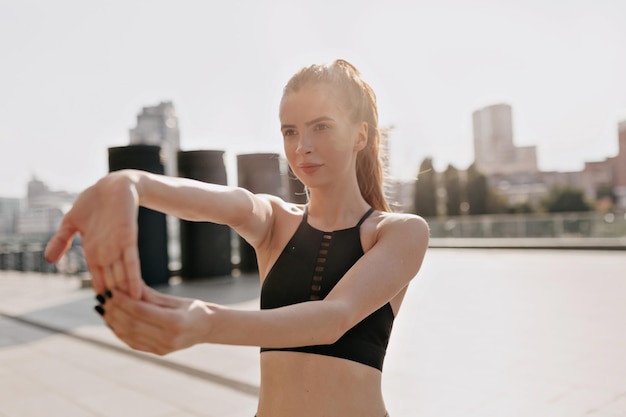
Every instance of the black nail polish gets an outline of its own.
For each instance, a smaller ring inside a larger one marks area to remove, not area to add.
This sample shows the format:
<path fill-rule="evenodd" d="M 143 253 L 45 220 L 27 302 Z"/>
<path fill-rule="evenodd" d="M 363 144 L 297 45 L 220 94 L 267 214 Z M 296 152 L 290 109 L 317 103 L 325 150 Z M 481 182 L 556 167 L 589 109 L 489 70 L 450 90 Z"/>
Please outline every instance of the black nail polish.
<path fill-rule="evenodd" d="M 104 293 L 107 298 L 111 299 L 113 296 L 112 292 L 108 289 L 105 289 Z"/>
<path fill-rule="evenodd" d="M 102 316 L 104 316 L 105 312 L 104 308 L 102 306 L 98 305 L 97 304 L 94 308 L 97 313 Z"/>
<path fill-rule="evenodd" d="M 95 298 L 100 304 L 104 304 L 106 301 L 105 297 L 103 295 L 99 294 L 98 293 L 95 297 Z"/>

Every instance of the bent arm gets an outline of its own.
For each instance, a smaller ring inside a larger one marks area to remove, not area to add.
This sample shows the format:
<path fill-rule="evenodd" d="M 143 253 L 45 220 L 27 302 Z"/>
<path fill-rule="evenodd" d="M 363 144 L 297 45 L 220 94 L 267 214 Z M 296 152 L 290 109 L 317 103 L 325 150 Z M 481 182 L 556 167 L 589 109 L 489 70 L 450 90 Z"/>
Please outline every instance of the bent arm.
<path fill-rule="evenodd" d="M 417 274 L 422 264 L 428 244 L 429 237 L 428 225 L 418 216 L 404 216 L 382 226 L 376 243 L 342 278 L 324 300 L 301 303 L 274 309 L 257 311 L 240 311 L 209 305 L 208 310 L 216 316 L 204 337 L 204 341 L 213 343 L 240 344 L 280 348 L 333 343 L 354 326 L 398 295 Z"/>
<path fill-rule="evenodd" d="M 391 300 L 405 288 L 420 269 L 428 243 L 428 228 L 423 220 L 415 216 L 407 216 L 382 227 L 376 243 L 346 274 L 324 300 L 307 302 L 262 311 L 242 311 L 196 300 L 182 300 L 152 292 L 146 302 L 128 300 L 124 295 L 114 296 L 111 314 L 107 312 L 105 318 L 120 337 L 133 347 L 159 354 L 163 354 L 199 343 L 213 343 L 283 348 L 333 343 L 347 331 L 370 314 Z"/>

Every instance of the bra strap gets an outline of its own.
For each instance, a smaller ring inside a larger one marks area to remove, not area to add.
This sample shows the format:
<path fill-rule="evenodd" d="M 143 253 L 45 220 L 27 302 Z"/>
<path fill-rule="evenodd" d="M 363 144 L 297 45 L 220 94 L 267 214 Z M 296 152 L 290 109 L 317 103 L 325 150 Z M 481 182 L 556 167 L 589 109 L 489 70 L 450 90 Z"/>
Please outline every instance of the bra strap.
<path fill-rule="evenodd" d="M 363 215 L 355 227 L 360 227 L 365 220 L 370 216 L 373 211 L 374 213 L 374 208 L 372 207 L 370 207 L 368 211 Z"/>
<path fill-rule="evenodd" d="M 368 211 L 363 215 L 355 227 L 360 227 L 365 220 L 375 211 L 373 207 L 370 207 Z M 307 222 L 308 216 L 308 205 L 306 205 L 304 209 L 303 218 L 302 222 Z"/>

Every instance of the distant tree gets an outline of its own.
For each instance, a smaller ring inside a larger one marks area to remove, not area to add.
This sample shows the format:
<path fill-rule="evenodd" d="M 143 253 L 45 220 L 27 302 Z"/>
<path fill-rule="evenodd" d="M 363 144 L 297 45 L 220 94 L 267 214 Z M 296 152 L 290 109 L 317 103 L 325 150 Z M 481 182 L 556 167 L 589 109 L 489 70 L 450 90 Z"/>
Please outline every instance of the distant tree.
<path fill-rule="evenodd" d="M 475 164 L 472 164 L 467 171 L 467 179 L 466 188 L 467 202 L 469 206 L 468 214 L 472 215 L 483 214 L 488 214 L 488 186 L 486 177 L 476 169 Z"/>
<path fill-rule="evenodd" d="M 596 191 L 595 211 L 604 213 L 613 211 L 617 202 L 617 197 L 612 187 L 604 185 L 606 186 L 600 186 Z"/>
<path fill-rule="evenodd" d="M 437 209 L 436 186 L 435 173 L 432 160 L 431 158 L 426 158 L 421 162 L 417 180 L 415 184 L 414 197 L 414 211 L 415 213 L 424 217 L 433 217 L 437 215 Z"/>
<path fill-rule="evenodd" d="M 553 187 L 542 203 L 543 207 L 549 212 L 553 213 L 558 212 L 577 212 L 590 211 L 592 208 L 590 204 L 585 200 L 583 192 L 581 190 L 570 187 Z"/>
<path fill-rule="evenodd" d="M 447 199 L 446 200 L 446 214 L 449 216 L 456 216 L 461 214 L 462 193 L 461 184 L 458 171 L 451 163 L 444 172 L 444 181 Z"/>
<path fill-rule="evenodd" d="M 612 187 L 607 185 L 604 185 L 597 188 L 596 193 L 596 199 L 599 200 L 608 199 L 613 203 L 617 202 L 617 197 Z"/>
<path fill-rule="evenodd" d="M 507 213 L 508 209 L 508 203 L 505 197 L 499 192 L 495 188 L 487 186 L 487 214 L 492 214 Z"/>
<path fill-rule="evenodd" d="M 528 202 L 523 202 L 525 203 L 520 203 L 512 205 L 507 208 L 507 212 L 511 214 L 526 214 L 535 212 L 535 210 L 533 206 Z"/>

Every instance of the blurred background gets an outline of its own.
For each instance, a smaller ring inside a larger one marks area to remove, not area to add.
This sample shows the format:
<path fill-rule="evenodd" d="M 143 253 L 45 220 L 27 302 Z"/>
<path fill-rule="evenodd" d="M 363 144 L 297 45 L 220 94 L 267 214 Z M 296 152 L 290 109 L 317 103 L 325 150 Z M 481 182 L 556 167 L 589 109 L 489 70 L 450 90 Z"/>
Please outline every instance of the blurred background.
<path fill-rule="evenodd" d="M 387 195 L 395 210 L 417 213 L 428 219 L 432 235 L 424 266 L 409 288 L 385 363 L 384 390 L 391 416 L 556 417 L 626 417 L 626 371 L 624 351 L 626 215 L 626 2 L 619 0 L 552 2 L 533 0 L 428 0 L 416 1 L 322 0 L 307 3 L 282 0 L 225 2 L 165 1 L 0 0 L 0 416 L 52 415 L 235 416 L 254 414 L 258 389 L 258 348 L 200 345 L 164 358 L 147 358 L 124 348 L 92 310 L 93 302 L 79 237 L 59 264 L 49 265 L 43 261 L 43 247 L 79 193 L 109 171 L 132 168 L 246 188 L 303 203 L 302 184 L 292 178 L 283 157 L 277 110 L 284 85 L 292 74 L 306 65 L 344 58 L 356 65 L 377 93 L 381 128 L 386 141 Z M 148 283 L 170 293 L 214 301 L 238 308 L 258 309 L 259 282 L 253 250 L 226 226 L 184 222 L 147 210 L 139 211 L 139 240 L 142 274 Z"/>
<path fill-rule="evenodd" d="M 617 0 L 569 2 L 567 6 L 536 1 L 451 1 L 390 2 L 322 1 L 307 5 L 282 0 L 228 3 L 113 1 L 102 4 L 69 0 L 54 2 L 1 0 L 0 5 L 0 49 L 2 53 L 0 148 L 0 241 L 7 253 L 29 244 L 34 251 L 50 235 L 79 192 L 110 170 L 132 167 L 250 188 L 254 191 L 274 193 L 293 201 L 302 201 L 301 189 L 290 181 L 282 150 L 277 113 L 283 85 L 294 72 L 306 65 L 343 58 L 357 65 L 378 94 L 381 128 L 386 138 L 387 193 L 396 211 L 416 212 L 430 220 L 435 245 L 470 244 L 449 238 L 595 238 L 595 244 L 620 245 L 626 232 L 626 57 L 622 53 L 626 30 L 619 18 L 626 13 L 626 4 Z M 180 267 L 180 226 L 175 219 L 166 220 L 170 262 Z M 156 146 L 157 160 L 139 160 L 123 147 Z M 267 172 L 265 180 L 253 184 L 251 172 Z M 241 158 L 257 154 L 258 164 L 240 163 Z M 179 155 L 188 168 L 178 171 Z M 194 159 L 189 154 L 204 151 L 206 156 Z"/>

